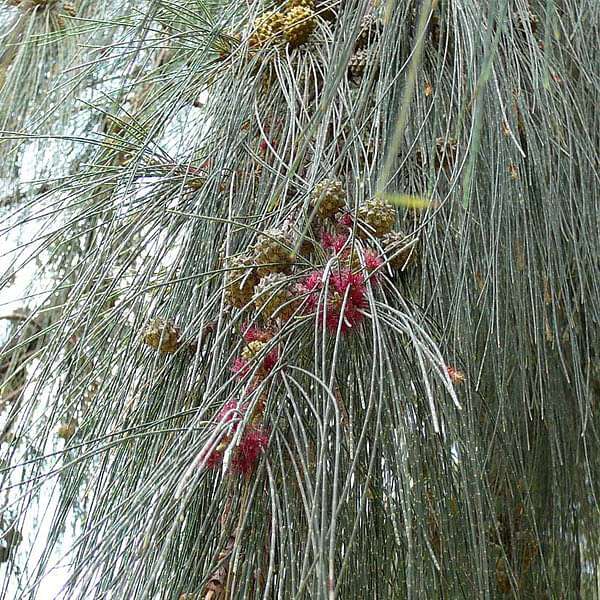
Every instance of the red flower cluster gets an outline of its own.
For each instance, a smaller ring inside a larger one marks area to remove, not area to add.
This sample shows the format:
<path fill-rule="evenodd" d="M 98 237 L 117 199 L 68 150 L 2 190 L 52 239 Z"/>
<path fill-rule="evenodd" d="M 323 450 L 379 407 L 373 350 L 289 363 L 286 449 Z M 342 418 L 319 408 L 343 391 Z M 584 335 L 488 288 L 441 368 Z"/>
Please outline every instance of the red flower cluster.
<path fill-rule="evenodd" d="M 239 443 L 233 451 L 230 466 L 232 472 L 247 476 L 251 473 L 260 455 L 268 445 L 269 432 L 266 428 L 251 422 L 245 429 Z M 235 434 L 239 425 L 239 420 L 231 424 L 231 434 L 224 437 L 221 443 L 207 458 L 205 462 L 205 468 L 216 468 L 222 464 L 225 450 L 231 440 L 231 435 Z M 226 403 L 217 415 L 217 421 L 221 423 L 228 423 L 238 416 L 242 417 L 249 407 L 233 400 Z"/>
<path fill-rule="evenodd" d="M 262 359 L 257 374 L 255 383 L 257 383 L 269 374 L 279 360 L 279 351 L 275 348 L 266 354 Z M 258 342 L 267 343 L 272 337 L 272 333 L 268 331 L 262 330 L 255 326 L 250 326 L 244 330 L 242 336 L 247 345 L 253 342 Z M 249 359 L 243 356 L 240 356 L 234 359 L 231 369 L 241 380 L 251 372 L 253 358 Z"/>
<path fill-rule="evenodd" d="M 321 238 L 321 243 L 324 249 L 333 251 L 334 254 L 339 254 L 341 259 L 348 259 L 353 251 L 349 248 L 344 249 L 347 243 L 349 235 L 344 233 L 332 234 L 324 231 Z M 382 258 L 378 255 L 376 251 L 370 248 L 368 248 L 363 251 L 364 266 L 367 272 L 369 273 L 375 270 L 383 264 Z"/>
<path fill-rule="evenodd" d="M 318 307 L 321 319 L 324 315 L 327 329 L 332 333 L 336 333 L 339 325 L 343 335 L 353 331 L 364 318 L 363 310 L 367 307 L 365 280 L 361 273 L 353 273 L 350 269 L 344 268 L 337 272 L 330 274 L 327 291 L 327 298 L 319 304 L 319 298 L 321 291 L 324 287 L 322 279 L 323 271 L 315 271 L 306 278 L 301 287 L 307 295 L 306 306 L 310 313 Z M 345 307 L 343 301 L 347 294 Z"/>
<path fill-rule="evenodd" d="M 253 341 L 259 341 L 266 342 L 271 339 L 272 335 L 269 331 L 262 330 L 256 326 L 244 326 L 244 330 L 242 335 L 245 342 L 249 343 Z"/>
<path fill-rule="evenodd" d="M 383 263 L 382 257 L 378 255 L 375 250 L 371 249 L 367 249 L 364 253 L 364 257 L 365 269 L 370 273 L 374 271 L 380 267 Z"/>
<path fill-rule="evenodd" d="M 268 445 L 269 435 L 268 431 L 264 428 L 252 425 L 246 428 L 243 436 L 233 454 L 231 462 L 231 467 L 234 472 L 244 475 L 251 473 L 261 454 Z"/>
<path fill-rule="evenodd" d="M 217 421 L 221 423 L 228 423 L 232 421 L 236 415 L 243 415 L 247 407 L 242 406 L 241 403 L 235 400 L 231 400 L 226 403 L 225 404 L 220 411 L 217 416 Z M 233 431 L 235 432 L 237 429 L 237 423 L 233 423 Z"/>
<path fill-rule="evenodd" d="M 348 234 L 332 234 L 327 232 L 323 232 L 321 239 L 321 243 L 324 249 L 328 250 L 332 250 L 336 254 L 340 252 L 346 243 L 348 239 Z"/>
<path fill-rule="evenodd" d="M 338 220 L 339 223 L 343 226 L 351 228 L 353 225 L 353 218 L 351 213 L 350 212 L 346 212 L 342 214 Z"/>

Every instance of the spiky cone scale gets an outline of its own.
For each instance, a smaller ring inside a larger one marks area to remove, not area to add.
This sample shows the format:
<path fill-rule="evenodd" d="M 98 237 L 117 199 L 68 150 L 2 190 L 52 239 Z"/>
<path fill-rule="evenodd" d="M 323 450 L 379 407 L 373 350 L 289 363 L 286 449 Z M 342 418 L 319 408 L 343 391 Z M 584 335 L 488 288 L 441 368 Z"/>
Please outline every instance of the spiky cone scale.
<path fill-rule="evenodd" d="M 313 10 L 309 8 L 301 6 L 297 6 L 286 11 L 284 18 L 283 31 L 285 38 L 290 46 L 297 47 L 305 43 L 316 27 L 316 23 L 315 14 Z"/>
<path fill-rule="evenodd" d="M 364 238 L 370 235 L 380 238 L 392 231 L 396 221 L 396 211 L 395 207 L 388 203 L 373 197 L 357 208 L 357 216 L 367 227 L 358 229 L 358 235 Z"/>
<path fill-rule="evenodd" d="M 259 340 L 254 340 L 247 343 L 243 350 L 241 354 L 243 359 L 250 361 L 260 354 L 263 349 L 267 343 Z"/>
<path fill-rule="evenodd" d="M 278 11 L 272 10 L 264 13 L 257 18 L 254 23 L 253 32 L 249 40 L 250 47 L 258 49 L 273 41 L 277 35 L 281 34 L 284 24 L 284 15 Z"/>
<path fill-rule="evenodd" d="M 63 2 L 63 5 L 62 9 L 64 13 L 65 14 L 70 17 L 75 17 L 77 14 L 77 10 L 76 5 L 72 2 Z"/>
<path fill-rule="evenodd" d="M 289 0 L 284 4 L 288 10 L 297 7 L 308 8 L 314 11 L 315 7 L 315 0 Z"/>
<path fill-rule="evenodd" d="M 254 301 L 254 305 L 258 313 L 265 319 L 270 319 L 276 317 L 286 319 L 290 317 L 293 311 L 292 295 L 287 284 L 287 278 L 284 274 L 278 273 L 271 273 L 262 278 L 256 287 Z"/>
<path fill-rule="evenodd" d="M 180 330 L 170 321 L 158 318 L 150 323 L 144 333 L 143 340 L 146 345 L 158 350 L 162 353 L 174 353 L 180 346 Z"/>
<path fill-rule="evenodd" d="M 368 64 L 372 61 L 372 53 L 366 48 L 356 51 L 350 58 L 348 65 L 348 71 L 349 75 L 352 80 L 357 80 L 363 77 Z"/>
<path fill-rule="evenodd" d="M 391 231 L 382 237 L 382 246 L 389 265 L 394 269 L 401 270 L 406 270 L 413 267 L 418 263 L 419 257 L 418 252 L 414 244 L 409 245 L 411 238 L 401 231 Z"/>
<path fill-rule="evenodd" d="M 381 33 L 382 27 L 382 20 L 372 14 L 368 14 L 363 17 L 355 45 L 355 50 L 357 51 L 366 48 L 375 42 Z"/>
<path fill-rule="evenodd" d="M 261 25 L 263 26 L 256 27 L 252 33 L 248 41 L 250 48 L 255 49 L 259 49 L 263 47 L 274 37 L 274 33 L 271 27 L 267 25 Z"/>
<path fill-rule="evenodd" d="M 293 250 L 293 242 L 289 233 L 281 229 L 273 228 L 265 231 L 261 236 L 254 246 L 254 261 L 257 266 L 257 272 L 260 277 L 273 273 L 284 271 L 290 267 L 294 261 L 292 254 Z"/>
<path fill-rule="evenodd" d="M 322 218 L 332 217 L 345 206 L 346 196 L 342 183 L 336 180 L 325 179 L 316 185 L 311 195 L 311 206 L 317 210 L 317 214 Z"/>
<path fill-rule="evenodd" d="M 228 270 L 225 283 L 225 302 L 229 305 L 235 308 L 242 308 L 248 305 L 251 301 L 254 294 L 254 290 L 258 280 L 252 259 L 247 256 L 236 256 L 229 259 L 227 264 Z"/>

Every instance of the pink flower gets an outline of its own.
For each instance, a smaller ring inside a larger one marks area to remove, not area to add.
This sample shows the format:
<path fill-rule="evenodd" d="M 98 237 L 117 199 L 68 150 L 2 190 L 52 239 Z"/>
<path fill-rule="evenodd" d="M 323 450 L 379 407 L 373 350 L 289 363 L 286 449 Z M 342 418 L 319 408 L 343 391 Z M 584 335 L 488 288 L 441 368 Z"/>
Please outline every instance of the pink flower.
<path fill-rule="evenodd" d="M 245 412 L 245 407 L 242 406 L 238 401 L 234 400 L 230 400 L 224 404 L 221 410 L 217 415 L 217 420 L 222 423 L 230 422 L 237 414 Z"/>
<path fill-rule="evenodd" d="M 243 338 L 247 344 L 253 341 L 260 341 L 265 342 L 269 340 L 272 336 L 270 332 L 263 330 L 256 326 L 252 326 L 246 327 L 244 325 Z"/>
<path fill-rule="evenodd" d="M 231 464 L 231 468 L 233 472 L 239 473 L 247 476 L 253 470 L 258 459 L 268 444 L 269 436 L 268 430 L 262 427 L 254 426 L 249 426 L 240 441 L 233 454 Z"/>
<path fill-rule="evenodd" d="M 353 219 L 351 213 L 347 212 L 341 215 L 338 221 L 341 225 L 351 228 L 353 225 Z"/>
<path fill-rule="evenodd" d="M 223 459 L 223 454 L 215 449 L 207 458 L 204 464 L 205 468 L 211 469 L 215 468 L 221 464 Z"/>
<path fill-rule="evenodd" d="M 248 362 L 244 357 L 238 357 L 234 359 L 231 369 L 240 379 L 244 378 L 250 372 L 250 368 Z"/>
<path fill-rule="evenodd" d="M 230 467 L 232 472 L 247 475 L 252 471 L 260 455 L 267 446 L 269 438 L 269 430 L 255 424 L 248 424 L 244 430 L 238 445 L 233 449 Z M 225 403 L 217 415 L 216 420 L 221 423 L 228 423 L 237 417 L 241 418 L 248 409 L 248 404 L 232 400 Z M 204 462 L 205 468 L 212 469 L 222 464 L 225 450 L 231 441 L 231 433 L 223 437 L 218 445 L 213 449 Z M 261 400 L 255 410 L 255 414 L 264 410 L 264 401 Z M 235 433 L 239 425 L 239 421 L 232 424 L 232 433 Z"/>
<path fill-rule="evenodd" d="M 363 276 L 359 273 L 353 273 L 348 269 L 344 269 L 340 273 L 332 275 L 330 285 L 334 290 L 333 295 L 330 291 L 327 307 L 326 326 L 331 333 L 336 333 L 341 320 L 340 330 L 342 334 L 347 334 L 357 326 L 364 318 L 362 311 L 366 306 L 366 293 Z M 342 312 L 345 294 L 348 293 L 345 306 Z"/>
<path fill-rule="evenodd" d="M 365 288 L 364 283 L 364 276 L 360 273 L 354 273 L 349 269 L 343 269 L 336 273 L 332 274 L 330 280 L 330 285 L 336 292 L 342 296 L 348 291 L 349 296 L 347 302 L 355 304 L 358 308 L 366 306 Z"/>
<path fill-rule="evenodd" d="M 279 358 L 279 352 L 276 347 L 265 355 L 260 364 L 256 373 L 256 379 L 255 383 L 259 382 L 268 375 L 278 362 Z M 231 369 L 239 379 L 243 379 L 250 374 L 256 363 L 254 358 L 250 361 L 242 356 L 234 358 Z"/>
<path fill-rule="evenodd" d="M 306 278 L 303 284 L 304 291 L 311 292 L 320 289 L 322 285 L 322 281 L 323 271 L 314 271 Z"/>
<path fill-rule="evenodd" d="M 303 295 L 308 294 L 308 295 L 305 301 L 305 308 L 307 312 L 313 311 L 317 306 L 319 297 L 319 293 L 322 287 L 322 278 L 323 274 L 322 271 L 313 271 L 298 287 L 298 291 L 299 295 Z"/>
<path fill-rule="evenodd" d="M 342 333 L 346 334 L 364 319 L 362 311 L 367 305 L 365 282 L 362 273 L 354 273 L 349 269 L 344 269 L 330 275 L 326 305 L 325 324 L 330 333 L 336 333 L 341 319 L 342 323 L 340 327 Z M 318 293 L 322 288 L 322 272 L 313 272 L 305 281 L 303 285 L 304 289 L 309 295 L 306 305 L 309 311 L 314 310 L 318 305 Z M 321 318 L 325 309 L 321 305 L 320 314 Z M 344 307 L 344 299 L 347 293 L 347 299 Z"/>
<path fill-rule="evenodd" d="M 323 248 L 333 250 L 336 254 L 340 252 L 346 243 L 349 235 L 343 234 L 338 234 L 334 235 L 327 232 L 324 232 L 322 235 L 321 241 Z"/>
<path fill-rule="evenodd" d="M 375 251 L 371 249 L 367 249 L 364 253 L 364 260 L 366 269 L 369 273 L 379 268 L 383 263 L 382 259 Z"/>

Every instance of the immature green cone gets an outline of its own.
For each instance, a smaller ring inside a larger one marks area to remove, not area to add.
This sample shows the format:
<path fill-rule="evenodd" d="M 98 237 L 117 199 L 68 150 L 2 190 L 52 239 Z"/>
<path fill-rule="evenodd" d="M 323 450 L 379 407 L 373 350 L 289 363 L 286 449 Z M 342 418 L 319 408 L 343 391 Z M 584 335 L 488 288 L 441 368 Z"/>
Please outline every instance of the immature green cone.
<path fill-rule="evenodd" d="M 381 32 L 382 26 L 382 21 L 378 18 L 372 15 L 365 15 L 361 22 L 361 27 L 355 45 L 355 50 L 357 51 L 367 47 L 376 41 Z"/>
<path fill-rule="evenodd" d="M 396 219 L 396 209 L 390 204 L 378 199 L 374 198 L 369 200 L 359 207 L 357 213 L 358 218 L 368 226 L 365 231 L 359 230 L 360 237 L 368 237 L 369 234 L 375 237 L 381 237 L 388 233 L 393 229 Z"/>
<path fill-rule="evenodd" d="M 336 180 L 325 179 L 316 185 L 311 195 L 311 207 L 317 207 L 317 214 L 323 218 L 334 216 L 337 212 L 345 206 L 346 195 L 342 183 Z"/>
<path fill-rule="evenodd" d="M 402 270 L 406 270 L 415 266 L 418 262 L 418 251 L 416 245 L 408 245 L 413 240 L 404 233 L 400 231 L 391 231 L 383 236 L 382 241 L 383 250 L 390 266 L 395 269 Z"/>
<path fill-rule="evenodd" d="M 157 318 L 152 321 L 148 326 L 144 334 L 143 341 L 149 346 L 158 350 L 163 353 L 172 353 L 176 351 L 180 345 L 179 337 L 180 331 L 172 322 Z"/>
<path fill-rule="evenodd" d="M 297 6 L 288 10 L 285 14 L 283 27 L 284 35 L 290 45 L 296 47 L 306 42 L 316 26 L 315 12 L 312 9 L 301 6 Z"/>
<path fill-rule="evenodd" d="M 242 308 L 250 303 L 254 294 L 254 289 L 258 280 L 252 259 L 247 256 L 235 256 L 228 259 L 227 266 L 228 270 L 225 280 L 225 302 L 229 305 L 236 308 Z"/>
<path fill-rule="evenodd" d="M 265 231 L 261 236 L 254 246 L 254 262 L 258 266 L 257 273 L 261 277 L 270 273 L 280 272 L 286 270 L 293 262 L 292 251 L 293 253 L 293 241 L 291 237 L 285 230 L 274 228 Z"/>
<path fill-rule="evenodd" d="M 291 305 L 292 295 L 287 286 L 288 279 L 284 274 L 278 273 L 272 273 L 263 277 L 256 287 L 254 301 L 255 307 L 264 319 L 269 319 L 275 316 L 285 318 L 289 317 L 293 309 Z"/>

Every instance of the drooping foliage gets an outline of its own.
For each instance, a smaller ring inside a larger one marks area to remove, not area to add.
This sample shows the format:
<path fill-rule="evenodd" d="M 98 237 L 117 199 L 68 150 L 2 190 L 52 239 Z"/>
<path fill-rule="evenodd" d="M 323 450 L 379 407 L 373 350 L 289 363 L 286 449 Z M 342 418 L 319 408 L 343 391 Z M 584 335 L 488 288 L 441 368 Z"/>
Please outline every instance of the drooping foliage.
<path fill-rule="evenodd" d="M 36 271 L 0 352 L 3 446 L 0 560 L 5 561 L 4 593 L 20 598 L 43 586 L 49 570 L 65 550 L 68 569 L 62 598 L 497 598 L 594 597 L 598 559 L 598 405 L 600 393 L 598 147 L 598 12 L 593 0 L 424 1 L 292 0 L 285 2 L 108 2 L 103 6 L 22 0 L 0 10 L 9 32 L 0 63 L 0 148 L 4 148 L 1 234 L 11 243 L 3 252 L 5 289 L 28 268 Z"/>

